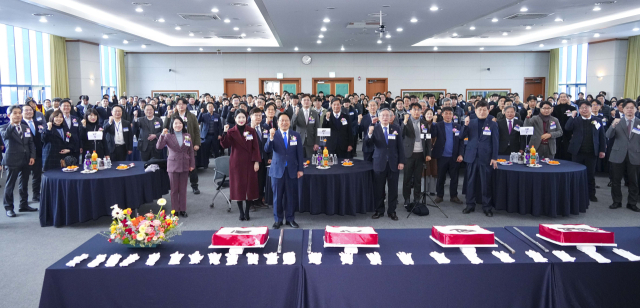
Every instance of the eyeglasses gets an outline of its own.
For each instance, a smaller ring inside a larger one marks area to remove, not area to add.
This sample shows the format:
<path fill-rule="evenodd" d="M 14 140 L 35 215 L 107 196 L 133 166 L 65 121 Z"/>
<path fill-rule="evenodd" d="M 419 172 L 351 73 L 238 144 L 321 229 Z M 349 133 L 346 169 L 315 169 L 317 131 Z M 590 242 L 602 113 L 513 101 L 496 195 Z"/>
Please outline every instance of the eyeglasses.
<path fill-rule="evenodd" d="M 544 107 L 540 109 L 544 110 L 550 110 L 553 108 L 547 107 Z"/>

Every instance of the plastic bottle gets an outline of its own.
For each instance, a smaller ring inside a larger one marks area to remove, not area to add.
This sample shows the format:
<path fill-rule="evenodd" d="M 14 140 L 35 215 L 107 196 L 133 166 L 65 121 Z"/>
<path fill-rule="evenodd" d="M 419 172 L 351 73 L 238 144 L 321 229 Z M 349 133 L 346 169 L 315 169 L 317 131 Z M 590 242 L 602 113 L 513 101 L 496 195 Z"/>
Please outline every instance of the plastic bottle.
<path fill-rule="evenodd" d="M 94 150 L 91 156 L 91 164 L 92 170 L 98 170 L 98 166 L 97 161 L 98 156 L 95 150 Z"/>
<path fill-rule="evenodd" d="M 527 146 L 524 152 L 525 154 L 525 165 L 527 165 L 528 166 L 530 162 L 530 150 L 529 146 Z"/>
<path fill-rule="evenodd" d="M 328 167 L 329 165 L 329 156 L 328 149 L 325 147 L 323 151 L 322 159 L 323 163 L 322 165 L 325 167 Z"/>
<path fill-rule="evenodd" d="M 532 144 L 530 151 L 530 165 L 536 165 L 536 157 L 537 159 L 536 151 L 533 145 Z"/>
<path fill-rule="evenodd" d="M 91 170 L 91 156 L 89 152 L 88 150 L 85 156 L 84 166 L 84 170 Z"/>

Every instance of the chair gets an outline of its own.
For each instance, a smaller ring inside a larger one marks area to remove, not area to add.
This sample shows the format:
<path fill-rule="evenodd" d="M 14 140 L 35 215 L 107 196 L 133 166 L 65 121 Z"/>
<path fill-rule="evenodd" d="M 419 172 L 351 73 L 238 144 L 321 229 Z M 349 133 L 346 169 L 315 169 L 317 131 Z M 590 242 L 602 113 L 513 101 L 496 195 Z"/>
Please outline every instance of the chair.
<path fill-rule="evenodd" d="M 216 193 L 213 197 L 210 207 L 213 208 L 215 199 L 220 192 L 223 195 L 227 201 L 228 205 L 227 213 L 231 211 L 231 204 L 230 200 L 226 194 L 222 190 L 223 187 L 229 176 L 229 164 L 230 156 L 222 156 L 214 159 L 214 170 L 215 174 L 213 180 L 215 185 L 217 185 L 216 189 Z"/>

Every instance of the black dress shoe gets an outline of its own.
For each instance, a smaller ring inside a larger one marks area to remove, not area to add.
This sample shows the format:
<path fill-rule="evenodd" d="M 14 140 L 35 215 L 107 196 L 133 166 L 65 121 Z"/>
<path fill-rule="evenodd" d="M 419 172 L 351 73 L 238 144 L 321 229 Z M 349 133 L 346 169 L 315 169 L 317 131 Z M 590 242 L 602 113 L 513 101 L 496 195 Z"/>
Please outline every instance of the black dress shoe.
<path fill-rule="evenodd" d="M 607 185 L 608 187 L 612 187 L 612 182 L 610 181 Z"/>
<path fill-rule="evenodd" d="M 39 210 L 37 208 L 33 208 L 27 205 L 27 206 L 23 208 L 19 208 L 19 212 L 34 212 Z"/>
<path fill-rule="evenodd" d="M 435 196 L 437 194 L 432 192 L 428 194 L 431 196 Z"/>
<path fill-rule="evenodd" d="M 488 217 L 493 217 L 493 214 L 491 210 L 487 210 L 489 211 L 484 211 L 485 215 Z"/>
<path fill-rule="evenodd" d="M 7 210 L 6 213 L 7 216 L 10 217 L 16 217 L 16 215 L 14 211 L 12 210 Z"/>
<path fill-rule="evenodd" d="M 395 212 L 389 214 L 388 215 L 392 220 L 397 221 L 398 219 L 398 217 Z"/>
<path fill-rule="evenodd" d="M 32 200 L 34 202 L 40 202 L 40 198 L 38 197 L 33 197 Z"/>
<path fill-rule="evenodd" d="M 384 213 L 380 213 L 376 212 L 376 213 L 372 215 L 372 219 L 377 219 L 384 216 Z"/>
<path fill-rule="evenodd" d="M 592 202 L 598 202 L 598 200 L 596 196 L 592 196 L 588 199 Z"/>
<path fill-rule="evenodd" d="M 200 190 L 197 188 L 193 188 L 193 193 L 197 195 L 198 194 L 200 194 Z"/>
<path fill-rule="evenodd" d="M 182 214 L 183 217 L 188 217 L 188 215 L 186 211 L 183 211 Z"/>
<path fill-rule="evenodd" d="M 635 212 L 640 212 L 640 208 L 639 208 L 635 205 L 630 205 L 628 203 L 626 207 L 631 210 Z"/>
<path fill-rule="evenodd" d="M 611 209 L 616 209 L 621 207 L 622 206 L 621 203 L 614 203 L 608 207 Z"/>
<path fill-rule="evenodd" d="M 296 222 L 292 220 L 293 221 L 287 221 L 287 225 L 293 228 L 299 228 L 299 226 Z"/>
<path fill-rule="evenodd" d="M 278 229 L 282 226 L 282 222 L 275 222 L 272 227 L 274 229 Z"/>
<path fill-rule="evenodd" d="M 472 208 L 468 207 L 462 210 L 463 214 L 468 214 L 475 211 L 475 208 Z"/>
<path fill-rule="evenodd" d="M 600 189 L 598 188 L 602 188 L 598 185 L 596 185 L 595 188 Z"/>

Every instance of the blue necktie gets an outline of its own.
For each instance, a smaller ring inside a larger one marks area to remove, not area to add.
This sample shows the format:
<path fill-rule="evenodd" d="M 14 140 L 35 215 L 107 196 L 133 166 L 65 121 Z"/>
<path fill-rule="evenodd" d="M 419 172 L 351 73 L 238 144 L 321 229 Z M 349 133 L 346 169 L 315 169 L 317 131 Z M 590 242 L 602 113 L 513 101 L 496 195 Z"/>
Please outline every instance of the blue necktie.
<path fill-rule="evenodd" d="M 388 145 L 388 133 L 387 129 L 389 128 L 385 127 L 384 128 L 384 133 L 386 142 Z"/>
<path fill-rule="evenodd" d="M 35 134 L 35 129 L 33 123 L 34 122 L 30 120 L 29 122 L 28 122 L 32 132 L 33 133 Z"/>

